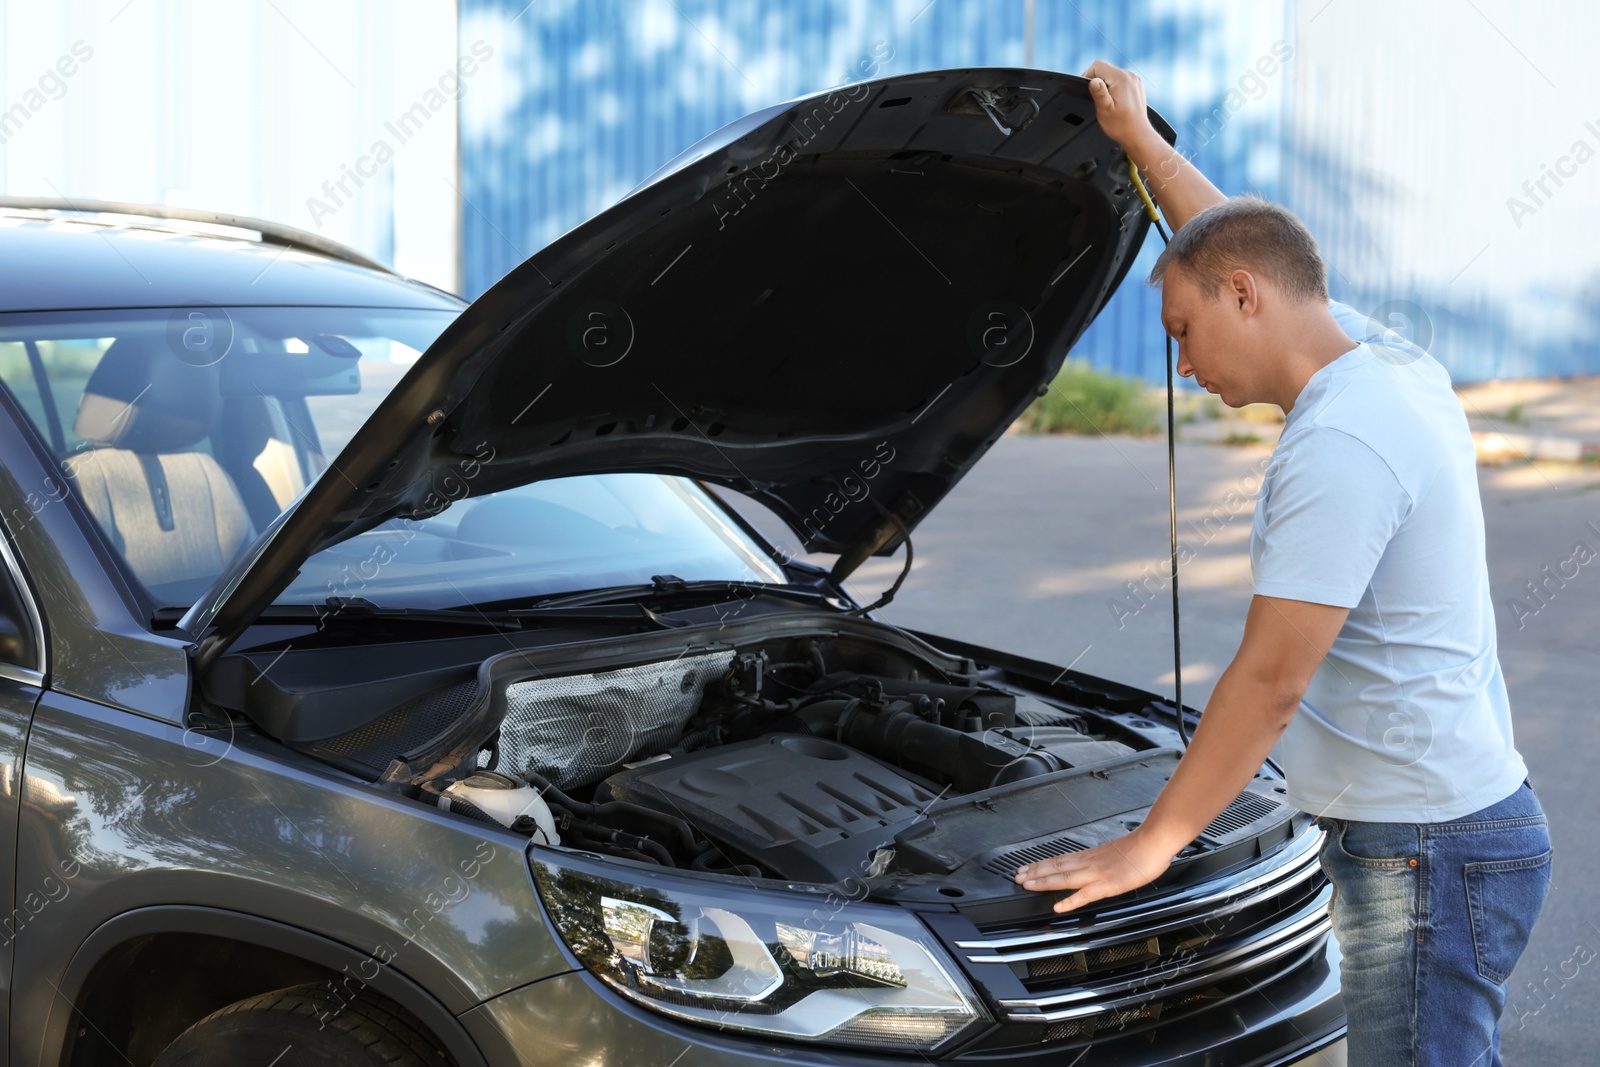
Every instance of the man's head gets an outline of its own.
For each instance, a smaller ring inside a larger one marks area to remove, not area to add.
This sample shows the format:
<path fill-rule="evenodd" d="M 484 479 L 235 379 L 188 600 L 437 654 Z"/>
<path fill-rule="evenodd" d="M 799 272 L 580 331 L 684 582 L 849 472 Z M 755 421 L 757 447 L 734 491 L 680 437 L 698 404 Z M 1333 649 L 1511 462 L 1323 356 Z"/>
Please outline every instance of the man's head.
<path fill-rule="evenodd" d="M 1148 281 L 1162 288 L 1162 322 L 1179 344 L 1178 373 L 1190 376 L 1234 407 L 1266 400 L 1275 393 L 1285 355 L 1293 351 L 1307 324 L 1328 317 L 1325 268 L 1312 235 L 1291 211 L 1256 196 L 1235 197 L 1200 211 L 1179 229 L 1154 265 Z"/>

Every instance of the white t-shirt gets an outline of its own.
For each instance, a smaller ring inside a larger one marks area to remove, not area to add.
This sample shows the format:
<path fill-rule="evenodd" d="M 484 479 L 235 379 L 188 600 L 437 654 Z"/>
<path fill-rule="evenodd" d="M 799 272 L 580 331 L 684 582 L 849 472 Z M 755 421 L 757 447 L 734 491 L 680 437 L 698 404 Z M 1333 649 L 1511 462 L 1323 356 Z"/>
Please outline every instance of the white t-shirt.
<path fill-rule="evenodd" d="M 1499 662 L 1473 442 L 1446 369 L 1421 349 L 1377 328 L 1349 306 L 1329 301 L 1337 321 L 1360 345 L 1314 372 L 1297 399 L 1263 478 L 1249 543 L 1254 590 L 1261 595 L 1349 607 L 1350 613 L 1273 752 L 1287 776 L 1289 802 L 1315 815 L 1379 822 L 1437 822 L 1458 818 L 1511 795 L 1528 773 L 1513 743 L 1509 703 Z"/>

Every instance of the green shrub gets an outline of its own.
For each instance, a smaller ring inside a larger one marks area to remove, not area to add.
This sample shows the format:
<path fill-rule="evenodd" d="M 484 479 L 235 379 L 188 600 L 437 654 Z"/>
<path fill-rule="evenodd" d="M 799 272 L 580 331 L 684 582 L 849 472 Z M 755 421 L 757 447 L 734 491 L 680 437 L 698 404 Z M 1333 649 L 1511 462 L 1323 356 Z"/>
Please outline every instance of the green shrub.
<path fill-rule="evenodd" d="M 1217 396 L 1207 393 L 1196 394 L 1180 392 L 1175 399 L 1175 420 L 1178 425 L 1188 425 L 1203 421 L 1216 420 L 1222 418 L 1222 404 Z"/>
<path fill-rule="evenodd" d="M 1164 411 L 1160 411 L 1145 385 L 1140 379 L 1097 370 L 1082 360 L 1068 357 L 1046 395 L 1036 399 L 1018 420 L 1019 429 L 1033 433 L 1126 434 L 1145 435 L 1154 433 L 1163 425 Z"/>
<path fill-rule="evenodd" d="M 1252 432 L 1245 432 L 1231 431 L 1218 440 L 1221 445 L 1235 446 L 1254 445 L 1262 443 L 1263 438 Z"/>

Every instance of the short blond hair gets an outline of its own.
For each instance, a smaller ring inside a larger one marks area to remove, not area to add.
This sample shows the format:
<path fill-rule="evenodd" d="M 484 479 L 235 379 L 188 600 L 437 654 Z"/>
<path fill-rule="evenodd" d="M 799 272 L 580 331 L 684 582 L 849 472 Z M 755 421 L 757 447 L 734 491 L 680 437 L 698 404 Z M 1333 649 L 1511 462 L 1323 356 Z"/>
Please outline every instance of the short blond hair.
<path fill-rule="evenodd" d="M 1232 271 L 1245 268 L 1269 280 L 1295 301 L 1328 300 L 1326 269 L 1314 238 L 1294 212 L 1253 194 L 1230 198 L 1197 213 L 1176 232 L 1155 263 L 1148 279 L 1150 285 L 1160 286 L 1170 265 L 1179 263 L 1208 299 L 1216 299 Z"/>

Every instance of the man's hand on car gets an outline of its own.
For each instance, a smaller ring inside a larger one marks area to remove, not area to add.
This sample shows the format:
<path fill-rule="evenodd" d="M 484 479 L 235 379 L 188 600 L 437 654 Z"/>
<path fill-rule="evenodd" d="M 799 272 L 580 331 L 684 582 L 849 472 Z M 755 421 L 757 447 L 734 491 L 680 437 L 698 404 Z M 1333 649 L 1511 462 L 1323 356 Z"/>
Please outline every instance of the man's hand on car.
<path fill-rule="evenodd" d="M 1099 126 L 1105 134 L 1118 144 L 1140 171 L 1145 182 L 1173 230 L 1177 230 L 1198 211 L 1226 200 L 1222 193 L 1161 135 L 1150 119 L 1142 79 L 1135 73 L 1097 59 L 1085 71 Z"/>
<path fill-rule="evenodd" d="M 1070 911 L 1096 900 L 1133 890 L 1152 881 L 1168 868 L 1175 853 L 1135 831 L 1088 849 L 1051 858 L 1019 867 L 1014 879 L 1026 889 L 1040 891 L 1071 888 L 1077 891 L 1054 903 L 1053 910 L 1058 913 Z"/>
<path fill-rule="evenodd" d="M 1292 718 L 1311 678 L 1346 619 L 1349 608 L 1257 595 L 1252 599 L 1239 649 L 1216 683 L 1181 760 L 1143 821 L 1134 831 L 1091 848 L 1020 867 L 1014 880 L 1029 890 L 1077 889 L 1076 893 L 1054 904 L 1054 911 L 1062 912 L 1145 885 L 1165 871 L 1179 851 L 1195 839 L 1251 781 Z"/>
<path fill-rule="evenodd" d="M 1132 71 L 1116 67 L 1101 60 L 1095 60 L 1084 72 L 1083 76 L 1090 79 L 1089 88 L 1095 107 L 1097 122 L 1105 134 L 1127 150 L 1133 144 L 1159 137 L 1149 119 L 1145 91 L 1140 76 Z"/>

